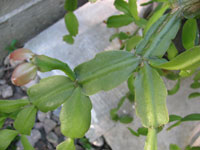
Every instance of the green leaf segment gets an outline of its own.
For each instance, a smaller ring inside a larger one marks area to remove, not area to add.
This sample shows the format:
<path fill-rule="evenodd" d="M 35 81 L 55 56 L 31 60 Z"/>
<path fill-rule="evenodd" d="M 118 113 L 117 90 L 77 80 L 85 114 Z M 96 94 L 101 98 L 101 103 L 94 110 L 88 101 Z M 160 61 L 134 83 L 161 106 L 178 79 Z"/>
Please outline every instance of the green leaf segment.
<path fill-rule="evenodd" d="M 136 109 L 136 113 L 140 118 L 144 127 L 148 130 L 145 146 L 145 150 L 157 150 L 157 130 L 167 123 L 169 120 L 166 104 L 167 90 L 162 79 L 157 71 L 154 67 L 170 70 L 185 70 L 198 67 L 200 63 L 199 47 L 194 47 L 178 56 L 174 57 L 168 62 L 164 61 L 160 59 L 166 52 L 171 44 L 171 40 L 175 37 L 180 25 L 180 11 L 174 12 L 171 16 L 167 14 L 162 15 L 168 6 L 163 7 L 148 25 L 149 30 L 147 30 L 144 36 L 137 45 L 130 46 L 129 50 L 136 46 L 135 54 L 128 51 L 108 51 L 97 54 L 92 60 L 79 65 L 72 71 L 66 63 L 44 56 L 35 56 L 35 59 L 31 60 L 38 68 L 42 72 L 50 71 L 54 69 L 58 69 L 64 71 L 68 77 L 64 76 L 54 76 L 43 79 L 37 84 L 28 89 L 28 94 L 29 98 L 26 100 L 0 101 L 0 113 L 10 115 L 10 113 L 16 112 L 14 127 L 18 131 L 8 130 L 0 130 L 0 150 L 5 150 L 17 134 L 29 135 L 34 123 L 37 110 L 45 112 L 53 110 L 62 105 L 60 116 L 61 128 L 62 134 L 70 138 L 57 146 L 57 150 L 62 150 L 66 149 L 71 150 L 75 150 L 74 139 L 83 137 L 90 127 L 92 104 L 88 96 L 95 94 L 102 90 L 107 91 L 116 87 L 125 81 L 129 80 L 128 83 L 131 90 L 131 94 L 135 95 Z M 125 14 L 112 17 L 108 22 L 108 26 L 119 27 L 128 23 L 133 20 L 142 19 L 137 16 L 135 3 L 137 2 L 132 0 L 128 3 L 118 0 L 115 4 L 117 8 L 125 13 Z M 78 32 L 77 28 L 78 24 L 76 19 L 72 11 L 76 10 L 77 1 L 71 0 L 67 0 L 65 7 L 68 12 L 66 18 L 71 18 L 66 20 L 67 27 L 71 36 L 75 36 Z M 178 123 L 181 121 L 195 120 L 199 120 L 199 114 L 195 114 L 181 119 L 177 116 L 170 120 L 179 118 Z M 121 122 L 128 123 L 133 119 L 127 116 L 121 119 Z M 23 139 L 24 146 L 30 147 L 24 136 Z M 115 119 L 116 109 L 112 113 Z M 176 92 L 178 88 L 175 88 L 172 93 Z M 73 26 L 68 20 L 72 20 Z M 122 101 L 119 106 L 124 102 Z M 3 116 L 3 120 L 6 118 Z"/>

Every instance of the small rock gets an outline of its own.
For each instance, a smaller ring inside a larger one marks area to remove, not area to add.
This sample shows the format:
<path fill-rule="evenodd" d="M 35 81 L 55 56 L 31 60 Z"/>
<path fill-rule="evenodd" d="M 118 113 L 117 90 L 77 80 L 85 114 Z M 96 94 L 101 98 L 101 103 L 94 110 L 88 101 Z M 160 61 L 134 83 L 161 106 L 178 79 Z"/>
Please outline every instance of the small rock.
<path fill-rule="evenodd" d="M 6 80 L 0 80 L 0 85 L 2 85 L 6 84 Z"/>
<path fill-rule="evenodd" d="M 57 136 L 61 136 L 62 134 L 60 130 L 60 126 L 57 126 L 54 130 L 54 131 Z"/>
<path fill-rule="evenodd" d="M 58 123 L 59 126 L 60 122 L 60 121 L 58 116 L 52 115 L 52 119 Z"/>
<path fill-rule="evenodd" d="M 34 127 L 37 129 L 41 129 L 43 127 L 43 123 L 39 122 L 35 123 Z"/>
<path fill-rule="evenodd" d="M 57 146 L 58 142 L 58 138 L 56 134 L 53 132 L 51 132 L 47 134 L 47 140 L 55 146 Z"/>
<path fill-rule="evenodd" d="M 47 143 L 47 146 L 48 150 L 54 150 L 53 146 L 49 143 Z"/>
<path fill-rule="evenodd" d="M 13 94 L 13 90 L 11 86 L 7 85 L 3 85 L 2 87 L 1 85 L 1 94 L 3 98 L 7 98 L 12 96 Z"/>
<path fill-rule="evenodd" d="M 4 65 L 6 66 L 10 64 L 10 57 L 9 59 L 10 55 L 8 55 L 4 60 Z"/>
<path fill-rule="evenodd" d="M 34 146 L 37 141 L 41 138 L 41 134 L 39 130 L 35 129 L 34 128 L 31 132 L 31 136 L 28 137 L 29 140 L 32 145 Z"/>
<path fill-rule="evenodd" d="M 38 111 L 37 116 L 39 121 L 42 122 L 44 121 L 46 117 L 46 113 L 44 113 L 40 111 Z"/>
<path fill-rule="evenodd" d="M 56 127 L 56 122 L 47 118 L 44 120 L 44 127 L 45 131 L 47 134 Z"/>
<path fill-rule="evenodd" d="M 102 147 L 104 145 L 104 141 L 103 137 L 101 137 L 97 138 L 94 142 L 91 143 L 94 145 L 98 147 Z"/>
<path fill-rule="evenodd" d="M 3 78 L 4 74 L 4 69 L 2 68 L 0 68 L 0 79 Z"/>

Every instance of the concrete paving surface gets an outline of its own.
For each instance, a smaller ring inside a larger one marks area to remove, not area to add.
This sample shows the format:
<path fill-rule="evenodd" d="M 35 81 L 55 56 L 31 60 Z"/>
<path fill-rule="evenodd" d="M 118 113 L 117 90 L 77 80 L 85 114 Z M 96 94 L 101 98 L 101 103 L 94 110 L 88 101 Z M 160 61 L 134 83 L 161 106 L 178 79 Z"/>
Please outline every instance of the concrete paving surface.
<path fill-rule="evenodd" d="M 118 13 L 113 4 L 113 0 L 100 0 L 96 3 L 92 4 L 88 3 L 75 12 L 78 18 L 80 26 L 79 27 L 79 34 L 75 39 L 75 45 L 69 45 L 62 41 L 62 37 L 67 34 L 63 18 L 53 25 L 25 44 L 25 47 L 30 49 L 37 54 L 44 54 L 61 60 L 69 64 L 73 68 L 79 64 L 92 58 L 99 52 L 110 49 L 119 48 L 117 40 L 112 43 L 109 42 L 109 38 L 115 31 L 115 29 L 108 29 L 102 20 L 106 20 L 111 15 Z M 119 99 L 121 97 L 127 92 L 127 87 L 125 83 L 108 92 L 101 92 L 95 95 L 91 96 L 92 104 L 93 102 L 92 119 L 92 124 L 90 129 L 87 134 L 87 137 L 92 141 L 103 135 L 113 150 L 143 150 L 145 137 L 136 137 L 131 135 L 127 128 L 128 127 L 135 129 L 141 126 L 140 120 L 136 116 L 133 107 L 127 100 L 122 109 L 123 113 L 133 114 L 135 120 L 130 124 L 126 125 L 114 122 L 110 119 L 109 112 L 111 108 L 116 107 Z M 176 94 L 167 98 L 167 104 L 169 113 L 184 116 L 190 113 L 200 113 L 199 104 L 199 99 L 188 100 L 186 96 L 190 93 L 195 91 L 189 88 L 191 82 L 192 82 L 191 78 L 183 79 L 180 91 Z M 158 136 L 158 150 L 168 150 L 171 143 L 176 144 L 183 148 L 185 145 L 189 144 L 189 140 L 192 130 L 199 122 L 191 122 L 189 123 L 184 123 L 178 127 L 173 129 L 169 132 L 164 129 Z M 48 73 L 39 73 L 40 77 L 43 78 L 52 75 L 62 74 L 62 72 L 56 70 Z M 133 32 L 135 29 L 135 25 L 131 24 L 129 27 L 124 29 Z M 172 87 L 174 83 L 165 80 L 167 87 Z"/>

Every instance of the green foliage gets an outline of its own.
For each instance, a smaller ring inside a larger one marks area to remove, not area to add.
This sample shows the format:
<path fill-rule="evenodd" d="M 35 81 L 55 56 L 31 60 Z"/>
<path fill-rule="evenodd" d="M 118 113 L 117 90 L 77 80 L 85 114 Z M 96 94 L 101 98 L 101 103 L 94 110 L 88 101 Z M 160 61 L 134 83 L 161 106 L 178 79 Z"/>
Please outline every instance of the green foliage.
<path fill-rule="evenodd" d="M 26 136 L 25 135 L 21 135 L 21 142 L 24 148 L 24 150 L 34 150 L 34 149 L 30 143 L 29 142 Z"/>
<path fill-rule="evenodd" d="M 74 42 L 73 36 L 71 35 L 66 35 L 64 36 L 63 37 L 63 41 L 67 42 L 69 44 L 73 44 Z"/>
<path fill-rule="evenodd" d="M 173 95 L 177 93 L 180 87 L 180 79 L 178 79 L 178 80 L 174 87 L 170 90 L 168 90 L 168 95 Z"/>
<path fill-rule="evenodd" d="M 83 137 L 88 130 L 90 126 L 91 118 L 91 113 L 92 105 L 90 100 L 89 97 L 85 96 L 82 92 L 81 87 L 80 89 L 79 87 L 75 89 L 71 97 L 64 103 L 60 113 L 61 131 L 63 134 L 64 135 L 71 138 L 79 138 Z"/>
<path fill-rule="evenodd" d="M 70 97 L 73 92 L 75 88 L 74 82 L 73 82 L 68 78 L 64 76 L 58 75 L 56 76 L 54 76 L 43 79 L 37 84 L 33 86 L 28 89 L 28 95 L 30 99 L 31 102 L 40 110 L 44 112 L 49 112 L 47 111 L 53 110 L 60 106 L 62 104 Z"/>
<path fill-rule="evenodd" d="M 17 50 L 17 46 L 16 46 L 18 42 L 17 40 L 12 40 L 12 42 L 4 49 L 10 52 L 13 52 L 16 48 Z"/>
<path fill-rule="evenodd" d="M 3 129 L 5 130 L 0 130 L 0 150 L 5 150 L 16 136 L 17 136 L 18 133 L 16 131 L 8 129 Z"/>
<path fill-rule="evenodd" d="M 67 139 L 67 140 L 59 144 L 56 148 L 56 150 L 75 150 L 74 140 L 70 138 Z"/>
<path fill-rule="evenodd" d="M 87 138 L 83 137 L 84 138 L 80 138 L 79 141 L 81 144 L 85 149 L 86 150 L 91 150 L 92 148 L 92 146 Z"/>
<path fill-rule="evenodd" d="M 0 100 L 0 112 L 3 113 L 9 113 L 14 112 L 20 109 L 29 104 L 29 103 L 28 99 L 20 99 L 16 100 Z"/>
<path fill-rule="evenodd" d="M 144 65 L 136 77 L 135 81 L 135 85 L 136 103 L 136 112 L 137 114 L 140 118 L 144 127 L 151 128 L 156 128 L 165 124 L 169 121 L 167 109 L 166 104 L 167 90 L 161 78 L 155 69 L 151 68 L 147 63 L 144 63 Z"/>
<path fill-rule="evenodd" d="M 78 30 L 79 24 L 77 19 L 73 12 L 68 12 L 65 16 L 65 20 L 66 26 L 70 34 L 70 35 L 75 36 L 78 34 Z"/>
<path fill-rule="evenodd" d="M 36 112 L 37 114 L 37 108 L 36 110 L 35 106 L 30 106 L 25 108 L 19 112 L 16 119 L 14 123 L 14 126 L 17 131 L 22 134 L 29 135 L 30 135 L 30 134 L 35 122 Z"/>
<path fill-rule="evenodd" d="M 107 23 L 107 27 L 111 28 L 112 27 L 117 28 L 128 25 L 134 21 L 134 18 L 128 15 L 124 14 L 122 15 L 115 15 L 108 18 Z"/>
<path fill-rule="evenodd" d="M 131 74 L 137 67 L 139 63 L 140 59 L 135 57 L 133 54 L 125 51 L 107 51 L 109 52 L 104 52 L 97 54 L 95 58 L 78 66 L 75 68 L 75 72 L 77 76 L 77 79 L 79 83 L 82 87 L 86 95 L 91 95 L 96 93 L 101 90 L 107 91 L 117 86 L 123 82 L 128 79 Z"/>
<path fill-rule="evenodd" d="M 135 36 L 134 36 L 127 40 L 126 45 L 126 50 L 129 51 L 133 50 L 141 40 L 142 38 L 143 37 L 137 35 Z"/>
<path fill-rule="evenodd" d="M 170 150 L 182 150 L 175 144 L 170 144 Z"/>
<path fill-rule="evenodd" d="M 195 46 L 195 42 L 197 30 L 197 23 L 195 19 L 188 19 L 185 23 L 183 27 L 182 36 L 182 41 L 183 45 L 186 50 L 193 48 Z"/>
<path fill-rule="evenodd" d="M 77 0 L 65 0 L 65 4 L 64 7 L 66 11 L 73 11 L 77 8 L 78 2 Z"/>
<path fill-rule="evenodd" d="M 74 81 L 75 79 L 75 75 L 74 73 L 67 64 L 59 60 L 43 55 L 36 55 L 34 58 L 33 63 L 37 66 L 39 71 L 44 72 L 46 72 L 57 69 L 62 71 L 67 75 L 68 75 L 70 79 Z"/>
<path fill-rule="evenodd" d="M 200 47 L 198 46 L 196 47 L 195 47 L 189 50 L 182 53 L 170 61 L 166 63 L 162 64 L 158 66 L 157 67 L 168 70 L 186 70 L 196 68 L 199 66 L 200 61 L 200 57 L 199 53 Z"/>
<path fill-rule="evenodd" d="M 174 57 L 178 55 L 178 51 L 175 46 L 174 43 L 171 43 L 170 47 L 168 48 L 167 53 L 168 55 L 167 56 L 169 60 L 173 59 Z"/>
<path fill-rule="evenodd" d="M 196 98 L 200 96 L 200 93 L 198 92 L 195 92 L 191 93 L 188 97 L 189 99 Z"/>

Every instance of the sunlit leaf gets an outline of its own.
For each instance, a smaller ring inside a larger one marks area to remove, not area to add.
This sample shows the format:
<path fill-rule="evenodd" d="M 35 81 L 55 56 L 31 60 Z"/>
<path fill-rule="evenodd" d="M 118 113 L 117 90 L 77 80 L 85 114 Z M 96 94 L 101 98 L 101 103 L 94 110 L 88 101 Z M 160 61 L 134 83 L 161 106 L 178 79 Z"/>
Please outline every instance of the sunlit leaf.
<path fill-rule="evenodd" d="M 21 135 L 21 142 L 24 148 L 24 150 L 34 150 L 33 146 L 31 145 L 26 136 L 27 135 Z"/>
<path fill-rule="evenodd" d="M 0 112 L 3 113 L 9 113 L 14 112 L 20 109 L 21 108 L 25 107 L 24 106 L 29 104 L 30 102 L 29 103 L 28 99 L 20 99 L 16 100 L 0 100 Z"/>
<path fill-rule="evenodd" d="M 65 63 L 57 59 L 53 58 L 43 55 L 37 55 L 35 56 L 33 61 L 36 66 L 37 66 L 38 70 L 42 72 L 46 72 L 57 69 L 62 71 L 67 75 L 68 75 L 70 79 L 74 81 L 75 79 L 76 78 L 74 73 L 68 65 L 68 64 Z"/>
<path fill-rule="evenodd" d="M 73 138 L 79 138 L 83 137 L 88 130 L 90 126 L 91 118 L 91 113 L 92 105 L 90 99 L 82 93 L 81 89 L 79 87 L 77 88 L 76 88 L 71 97 L 64 103 L 60 114 L 61 130 L 62 134 L 68 137 Z"/>
<path fill-rule="evenodd" d="M 14 123 L 14 126 L 17 131 L 19 131 L 19 133 L 27 135 L 30 135 L 32 129 L 34 125 L 37 111 L 38 110 L 34 107 L 36 106 L 30 106 L 25 108 L 19 112 L 16 119 Z"/>
<path fill-rule="evenodd" d="M 140 59 L 135 57 L 133 54 L 125 51 L 106 51 L 108 52 L 104 52 L 97 54 L 95 58 L 76 67 L 75 70 L 79 84 L 81 84 L 84 91 L 87 95 L 91 95 L 96 93 L 101 90 L 107 91 L 117 86 L 129 78 L 129 77 L 132 73 L 137 67 L 140 61 Z"/>
<path fill-rule="evenodd" d="M 174 43 L 171 43 L 171 44 L 167 51 L 167 56 L 169 60 L 170 60 L 177 56 L 178 55 L 178 51 L 175 46 Z"/>
<path fill-rule="evenodd" d="M 18 134 L 15 130 L 5 129 L 4 130 L 0 130 L 0 150 L 6 150 L 6 149 L 12 141 L 17 135 Z"/>
<path fill-rule="evenodd" d="M 129 7 L 128 3 L 126 1 L 122 0 L 115 0 L 114 5 L 116 8 L 117 9 L 120 11 L 124 12 L 126 14 L 130 14 Z"/>
<path fill-rule="evenodd" d="M 126 46 L 126 50 L 129 51 L 133 50 L 141 40 L 142 38 L 143 37 L 137 35 L 135 36 L 134 36 L 127 40 Z"/>
<path fill-rule="evenodd" d="M 131 15 L 136 19 L 134 20 L 139 20 L 140 19 L 138 15 L 137 4 L 137 0 L 129 0 L 128 3 L 129 1 L 128 5 L 129 3 L 129 9 L 131 13 Z"/>
<path fill-rule="evenodd" d="M 170 115 L 169 118 L 169 122 L 178 121 L 182 119 L 183 118 L 177 115 Z"/>
<path fill-rule="evenodd" d="M 76 149 L 74 144 L 74 140 L 70 138 L 67 138 L 67 140 L 59 144 L 56 148 L 56 150 L 75 150 Z"/>
<path fill-rule="evenodd" d="M 185 23 L 183 27 L 182 34 L 182 42 L 185 49 L 190 49 L 195 46 L 195 42 L 197 30 L 197 23 L 195 19 L 188 19 Z"/>
<path fill-rule="evenodd" d="M 184 70 L 196 68 L 200 65 L 200 57 L 199 53 L 200 51 L 200 47 L 198 46 L 196 47 L 195 47 L 189 50 L 182 53 L 168 62 L 157 66 L 157 67 L 168 70 L 181 70 L 185 69 Z"/>
<path fill-rule="evenodd" d="M 77 19 L 73 12 L 68 12 L 65 16 L 64 20 L 65 18 L 65 23 L 68 30 L 70 34 L 70 35 L 75 36 L 78 34 L 78 30 L 79 24 Z"/>
<path fill-rule="evenodd" d="M 168 113 L 166 105 L 167 90 L 165 86 L 163 81 L 156 70 L 152 68 L 146 63 L 144 63 L 144 65 L 141 69 L 136 77 L 134 85 L 135 85 L 136 103 L 136 113 L 140 118 L 144 127 L 151 128 L 153 127 L 156 128 L 165 124 L 169 121 Z"/>
<path fill-rule="evenodd" d="M 75 87 L 74 82 L 73 82 L 68 78 L 66 76 L 56 75 L 58 76 L 53 76 L 46 78 L 42 79 L 39 83 L 33 86 L 28 89 L 28 94 L 31 102 L 40 110 L 44 112 L 48 112 L 48 111 L 56 109 L 58 107 L 62 104 L 71 96 L 73 92 Z"/>

